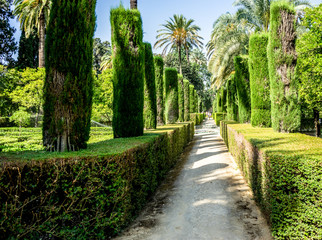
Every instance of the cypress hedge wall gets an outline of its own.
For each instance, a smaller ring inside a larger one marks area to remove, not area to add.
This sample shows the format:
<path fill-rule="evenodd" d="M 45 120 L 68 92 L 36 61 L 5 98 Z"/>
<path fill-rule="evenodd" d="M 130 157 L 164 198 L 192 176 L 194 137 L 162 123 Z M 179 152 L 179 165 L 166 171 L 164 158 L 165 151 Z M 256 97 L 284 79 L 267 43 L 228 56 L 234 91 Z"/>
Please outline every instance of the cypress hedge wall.
<path fill-rule="evenodd" d="M 238 114 L 239 122 L 242 123 L 249 122 L 251 118 L 251 106 L 250 89 L 250 85 L 248 63 L 248 56 L 237 56 L 234 58 L 235 76 L 235 80 L 237 93 L 238 109 Z"/>
<path fill-rule="evenodd" d="M 44 101 L 43 138 L 43 143 L 49 150 L 60 151 L 71 151 L 86 148 L 89 137 L 93 89 L 92 91 L 93 82 L 92 63 L 93 37 L 95 26 L 95 12 L 96 0 L 91 1 L 81 0 L 75 2 L 58 0 L 53 2 L 50 18 L 47 30 L 46 45 L 46 77 L 44 87 Z"/>
<path fill-rule="evenodd" d="M 157 125 L 157 114 L 156 97 L 155 76 L 155 72 L 153 56 L 152 48 L 150 43 L 144 43 L 145 53 L 145 75 L 144 80 L 145 78 L 144 85 L 144 128 L 149 129 L 155 129 Z"/>
<path fill-rule="evenodd" d="M 189 90 L 190 106 L 189 111 L 190 113 L 194 113 L 194 86 L 190 84 L 189 86 Z"/>
<path fill-rule="evenodd" d="M 223 112 L 222 95 L 221 97 L 222 93 L 222 89 L 220 89 L 217 91 L 216 100 L 216 107 L 217 111 L 215 112 Z"/>
<path fill-rule="evenodd" d="M 238 117 L 238 105 L 236 104 L 236 100 L 237 92 L 235 78 L 235 74 L 234 74 L 232 75 L 231 75 L 227 82 L 227 120 L 230 120 L 237 121 Z"/>
<path fill-rule="evenodd" d="M 114 138 L 123 137 L 131 137 L 143 135 L 143 116 L 144 94 L 144 46 L 142 40 L 143 35 L 142 26 L 142 22 L 139 10 L 127 10 L 122 7 L 111 10 L 110 18 L 112 33 L 113 65 L 113 91 L 114 95 L 113 106 L 113 126 Z"/>
<path fill-rule="evenodd" d="M 224 113 L 227 113 L 227 91 L 225 87 L 222 87 L 221 89 L 221 93 L 220 97 L 221 95 L 222 110 Z"/>
<path fill-rule="evenodd" d="M 264 33 L 259 34 L 254 34 L 250 36 L 249 45 L 249 68 L 250 78 L 251 100 L 251 122 L 252 126 L 267 127 L 271 127 L 271 112 L 270 91 L 270 87 L 268 67 L 267 52 L 268 35 Z"/>
<path fill-rule="evenodd" d="M 164 62 L 162 57 L 160 56 L 156 56 L 154 57 L 155 73 L 155 77 L 156 93 L 157 113 L 157 125 L 163 125 L 165 124 L 164 117 L 164 83 L 163 74 Z"/>
<path fill-rule="evenodd" d="M 184 86 L 184 121 L 189 121 L 190 119 L 190 105 L 189 88 L 189 81 L 185 79 L 183 80 Z"/>
<path fill-rule="evenodd" d="M 176 68 L 165 68 L 165 80 L 166 94 L 165 109 L 165 113 L 166 123 L 169 124 L 175 123 L 178 119 L 179 112 L 178 105 L 178 74 Z"/>
<path fill-rule="evenodd" d="M 198 95 L 196 89 L 194 91 L 194 112 L 197 113 L 198 111 Z"/>
<path fill-rule="evenodd" d="M 289 4 L 285 2 L 273 2 L 271 8 L 269 39 L 268 50 L 268 61 L 271 91 L 271 106 L 272 126 L 275 131 L 284 132 L 293 132 L 299 129 L 301 124 L 301 113 L 298 90 L 298 81 L 295 77 L 295 70 L 297 59 L 295 48 L 296 34 L 295 22 L 296 22 L 295 16 L 296 14 L 294 8 Z"/>
<path fill-rule="evenodd" d="M 183 76 L 180 74 L 178 74 L 178 102 L 179 116 L 178 121 L 180 122 L 184 122 L 184 89 Z"/>

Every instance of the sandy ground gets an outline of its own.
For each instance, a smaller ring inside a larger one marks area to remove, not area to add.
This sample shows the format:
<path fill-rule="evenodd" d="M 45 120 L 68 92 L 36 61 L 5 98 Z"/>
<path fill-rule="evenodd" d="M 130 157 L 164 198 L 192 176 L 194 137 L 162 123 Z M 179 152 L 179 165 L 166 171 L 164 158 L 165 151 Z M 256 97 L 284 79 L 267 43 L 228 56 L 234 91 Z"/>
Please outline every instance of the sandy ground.
<path fill-rule="evenodd" d="M 215 127 L 212 120 L 207 120 L 197 128 L 194 140 L 185 151 L 177 165 L 170 173 L 165 181 L 158 190 L 145 209 L 132 225 L 119 236 L 116 240 L 137 240 L 141 239 L 156 240 L 209 240 L 228 240 L 259 239 L 268 240 L 272 239 L 268 225 L 254 202 L 250 188 L 246 184 L 233 159 L 219 135 L 219 129 Z"/>

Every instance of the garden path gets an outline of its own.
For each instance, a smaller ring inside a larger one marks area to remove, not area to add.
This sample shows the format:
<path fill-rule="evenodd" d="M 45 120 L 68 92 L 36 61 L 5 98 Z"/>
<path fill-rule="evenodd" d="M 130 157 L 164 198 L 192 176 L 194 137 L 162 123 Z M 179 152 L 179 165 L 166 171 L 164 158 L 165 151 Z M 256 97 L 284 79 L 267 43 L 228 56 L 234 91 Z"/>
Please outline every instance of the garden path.
<path fill-rule="evenodd" d="M 270 231 L 268 226 L 252 198 L 251 191 L 238 169 L 219 134 L 219 128 L 215 127 L 213 119 L 206 119 L 201 126 L 197 126 L 194 141 L 184 154 L 177 166 L 170 174 L 165 182 L 159 189 L 147 207 L 134 223 L 116 239 L 121 240 L 134 240 L 138 239 L 161 240 L 221 240 L 233 240 L 260 239 L 267 240 L 271 239 Z"/>

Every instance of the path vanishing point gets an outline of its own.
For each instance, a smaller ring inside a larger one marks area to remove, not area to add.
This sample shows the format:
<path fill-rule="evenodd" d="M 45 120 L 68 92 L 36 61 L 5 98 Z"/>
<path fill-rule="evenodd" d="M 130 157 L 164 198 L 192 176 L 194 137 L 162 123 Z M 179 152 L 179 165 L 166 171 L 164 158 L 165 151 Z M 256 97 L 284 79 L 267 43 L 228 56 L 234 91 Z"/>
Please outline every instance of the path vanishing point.
<path fill-rule="evenodd" d="M 193 141 L 185 151 L 181 159 L 174 170 L 172 170 L 151 201 L 134 223 L 119 236 L 116 240 L 218 240 L 254 240 L 259 239 L 268 240 L 272 239 L 269 228 L 253 199 L 251 191 L 242 176 L 219 134 L 219 130 L 212 119 L 206 119 L 202 125 L 196 127 L 196 133 Z"/>

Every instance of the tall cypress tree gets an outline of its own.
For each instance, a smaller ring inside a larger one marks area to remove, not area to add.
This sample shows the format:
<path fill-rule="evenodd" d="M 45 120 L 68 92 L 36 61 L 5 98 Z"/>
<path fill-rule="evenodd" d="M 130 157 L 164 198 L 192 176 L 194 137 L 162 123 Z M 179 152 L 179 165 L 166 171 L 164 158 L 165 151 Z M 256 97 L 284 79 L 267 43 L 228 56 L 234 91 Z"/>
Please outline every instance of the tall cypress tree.
<path fill-rule="evenodd" d="M 165 78 L 166 94 L 165 111 L 166 123 L 169 124 L 175 123 L 178 119 L 178 113 L 179 115 L 178 108 L 178 74 L 176 68 L 165 68 Z"/>
<path fill-rule="evenodd" d="M 29 38 L 26 38 L 24 28 L 23 30 L 20 38 L 19 45 L 18 58 L 17 65 L 19 69 L 24 69 L 28 67 L 33 68 L 37 68 L 38 66 L 38 49 L 39 41 L 36 30 L 31 34 L 30 34 Z"/>
<path fill-rule="evenodd" d="M 184 86 L 184 121 L 189 121 L 190 119 L 190 115 L 189 113 L 190 109 L 190 105 L 189 88 L 189 81 L 185 79 L 183 80 Z"/>
<path fill-rule="evenodd" d="M 196 88 L 194 91 L 194 112 L 197 113 L 198 111 L 198 96 Z"/>
<path fill-rule="evenodd" d="M 144 126 L 143 121 L 144 89 L 144 46 L 142 40 L 143 37 L 142 22 L 139 10 L 126 10 L 121 6 L 118 8 L 111 10 L 110 19 L 112 31 L 113 66 L 113 97 L 113 130 L 115 138 L 122 137 L 131 137 L 143 135 L 143 130 Z"/>
<path fill-rule="evenodd" d="M 157 124 L 157 114 L 156 97 L 155 76 L 155 72 L 153 56 L 152 48 L 150 43 L 144 43 L 145 53 L 145 65 L 144 98 L 144 127 L 147 129 L 155 129 Z"/>
<path fill-rule="evenodd" d="M 178 101 L 179 113 L 179 117 L 178 121 L 181 122 L 185 121 L 184 120 L 184 88 L 183 77 L 180 73 L 178 76 Z"/>
<path fill-rule="evenodd" d="M 295 10 L 289 3 L 283 1 L 279 2 L 273 2 L 271 6 L 269 40 L 268 48 L 268 59 L 271 93 L 271 106 L 272 126 L 275 131 L 284 132 L 293 132 L 299 129 L 301 122 L 301 112 L 299 100 L 297 77 L 295 77 L 295 70 L 297 59 L 297 55 L 295 49 L 296 34 L 295 23 Z"/>
<path fill-rule="evenodd" d="M 156 56 L 155 58 L 154 56 L 155 74 L 156 96 L 157 108 L 157 124 L 160 125 L 164 125 L 165 121 L 164 120 L 164 81 L 163 74 L 164 62 L 162 57 L 158 56 Z"/>
<path fill-rule="evenodd" d="M 194 104 L 194 87 L 191 83 L 189 86 L 189 99 L 190 97 L 189 103 L 190 101 L 189 111 L 190 113 L 194 113 L 194 107 L 195 109 Z"/>
<path fill-rule="evenodd" d="M 93 39 L 95 24 L 95 9 L 96 1 L 80 0 L 67 1 L 65 0 L 55 0 L 52 6 L 50 20 L 47 30 L 46 45 L 46 78 L 44 88 L 44 96 L 45 100 L 44 109 L 43 136 L 43 144 L 52 150 L 61 151 L 82 149 L 87 147 L 87 141 L 89 137 L 92 100 L 92 86 L 93 82 L 92 63 Z"/>
<path fill-rule="evenodd" d="M 232 75 L 231 75 L 227 82 L 227 120 L 232 120 L 237 121 L 238 111 L 238 107 L 236 103 L 236 97 L 237 93 L 236 86 L 235 74 L 234 74 Z"/>

